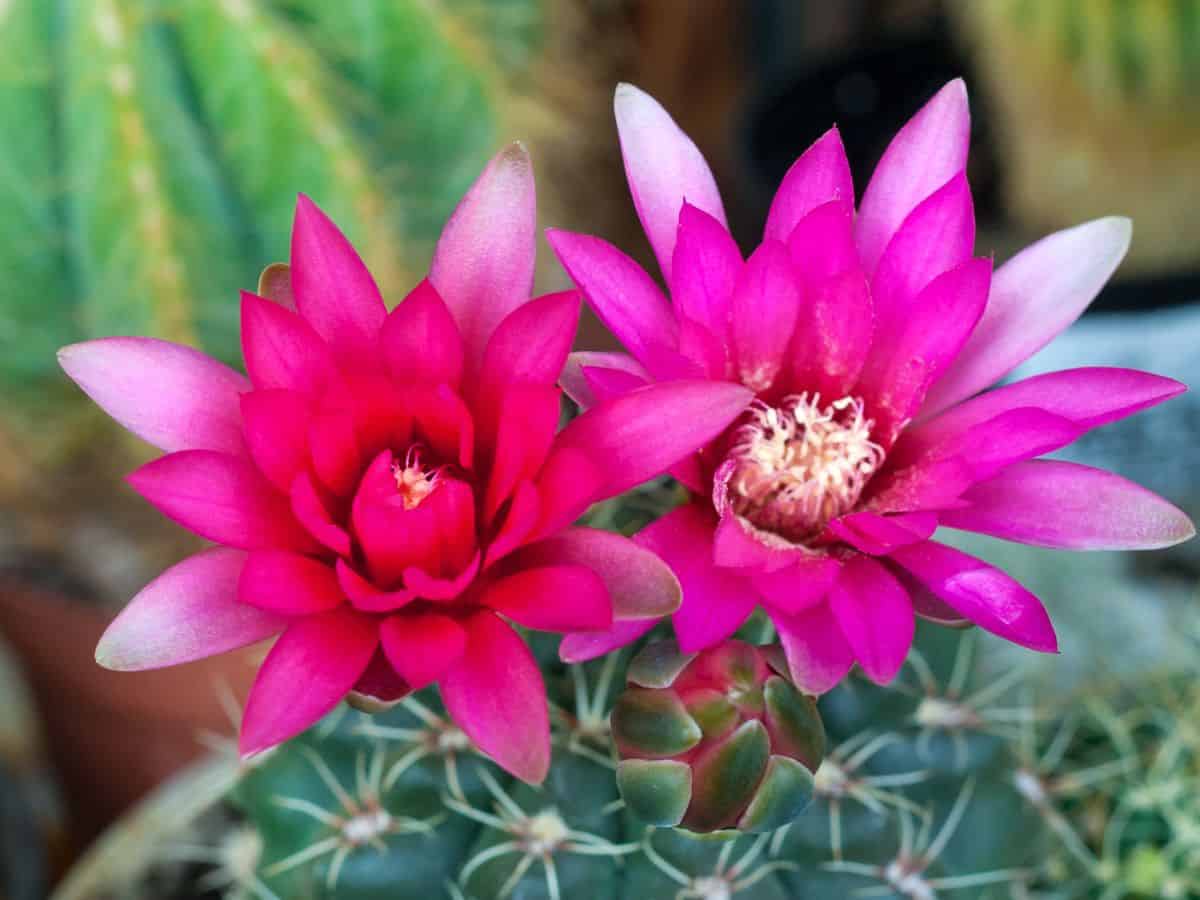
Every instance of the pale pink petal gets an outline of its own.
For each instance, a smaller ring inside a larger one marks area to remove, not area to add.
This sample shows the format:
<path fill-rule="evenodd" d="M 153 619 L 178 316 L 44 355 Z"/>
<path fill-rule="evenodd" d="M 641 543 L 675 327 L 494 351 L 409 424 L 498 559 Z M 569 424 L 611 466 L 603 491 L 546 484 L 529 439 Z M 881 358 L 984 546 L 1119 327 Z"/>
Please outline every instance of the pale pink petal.
<path fill-rule="evenodd" d="M 637 379 L 641 383 L 647 383 L 652 379 L 642 365 L 626 353 L 608 352 L 578 351 L 569 354 L 559 381 L 566 395 L 584 411 L 598 402 L 584 370 L 608 369 L 627 373 Z"/>
<path fill-rule="evenodd" d="M 167 516 L 197 534 L 215 542 L 243 549 L 295 549 L 306 551 L 314 548 L 313 542 L 292 514 L 286 497 L 274 489 L 248 459 L 208 450 L 189 450 L 170 454 L 143 466 L 128 476 L 129 484 Z"/>
<path fill-rule="evenodd" d="M 389 616 L 380 625 L 381 646 L 390 664 L 413 691 L 418 690 L 436 681 L 461 659 L 467 644 L 467 631 L 457 622 L 445 614 L 421 613 Z"/>
<path fill-rule="evenodd" d="M 699 323 L 721 340 L 726 336 L 730 320 L 730 302 L 735 284 L 743 265 L 742 255 L 725 225 L 707 213 L 685 201 L 679 216 L 678 235 L 674 250 L 670 286 L 671 296 L 679 317 Z"/>
<path fill-rule="evenodd" d="M 966 86 L 960 78 L 945 86 L 899 131 L 883 155 L 863 195 L 857 222 L 858 243 L 864 267 L 869 274 L 874 272 L 875 267 L 895 232 L 915 207 L 953 176 L 965 168 L 970 136 L 970 122 Z"/>
<path fill-rule="evenodd" d="M 96 649 L 96 662 L 108 669 L 123 671 L 151 669 L 186 663 L 261 641 L 283 630 L 287 623 L 282 617 L 238 602 L 238 580 L 247 554 L 221 547 L 201 552 L 166 570 L 134 597 L 105 631 Z"/>
<path fill-rule="evenodd" d="M 1186 386 L 1172 379 L 1132 369 L 1086 367 L 1037 375 L 978 395 L 908 429 L 893 451 L 892 459 L 914 459 L 937 448 L 963 439 L 970 430 L 1006 412 L 1020 408 L 1037 408 L 1069 420 L 1086 430 L 1121 419 L 1162 402 L 1187 390 Z"/>
<path fill-rule="evenodd" d="M 291 487 L 289 494 L 290 507 L 295 518 L 313 538 L 322 545 L 340 556 L 347 557 L 351 555 L 351 543 L 349 535 L 344 529 L 333 521 L 317 489 L 308 473 L 302 472 L 296 478 Z"/>
<path fill-rule="evenodd" d="M 694 652 L 723 641 L 739 628 L 757 605 L 757 596 L 749 581 L 732 572 L 720 568 L 712 562 L 712 536 L 715 520 L 711 513 L 695 503 L 676 509 L 640 531 L 633 539 L 640 545 L 659 555 L 676 574 L 682 588 L 682 603 L 673 620 L 677 637 L 684 652 Z"/>
<path fill-rule="evenodd" d="M 238 596 L 243 603 L 269 611 L 291 616 L 306 615 L 327 611 L 341 605 L 345 598 L 333 568 L 326 563 L 306 556 L 285 551 L 266 550 L 251 552 L 243 568 L 238 585 Z"/>
<path fill-rule="evenodd" d="M 241 310 L 241 328 L 243 355 L 247 371 L 255 387 L 262 389 L 281 388 L 310 393 L 320 392 L 335 377 L 336 371 L 333 355 L 328 345 L 300 315 L 273 302 L 243 291 Z"/>
<path fill-rule="evenodd" d="M 904 588 L 879 562 L 857 555 L 845 564 L 836 583 L 830 591 L 829 604 L 862 669 L 871 680 L 882 685 L 892 681 L 903 665 L 913 641 L 915 622 L 912 602 Z"/>
<path fill-rule="evenodd" d="M 814 391 L 831 400 L 846 396 L 859 379 L 872 345 L 874 326 L 874 313 L 869 288 L 863 273 L 853 270 L 828 278 L 811 287 L 799 307 L 796 327 L 788 353 L 790 366 L 786 381 L 795 389 Z"/>
<path fill-rule="evenodd" d="M 938 276 L 971 259 L 975 233 L 973 207 L 970 189 L 965 173 L 959 173 L 917 206 L 905 220 L 888 245 L 879 263 L 871 282 L 872 299 L 884 340 L 906 320 L 923 290 Z"/>
<path fill-rule="evenodd" d="M 652 371 L 661 360 L 678 352 L 678 327 L 674 311 L 662 292 L 650 277 L 637 263 L 608 243 L 599 238 L 551 229 L 547 231 L 547 238 L 567 273 L 579 288 L 597 315 L 635 359 Z"/>
<path fill-rule="evenodd" d="M 813 556 L 801 560 L 789 567 L 773 573 L 756 575 L 750 579 L 761 596 L 763 603 L 772 611 L 778 611 L 786 615 L 795 615 L 822 601 L 838 576 L 842 564 L 830 557 Z"/>
<path fill-rule="evenodd" d="M 306 321 L 329 343 L 339 360 L 354 368 L 363 367 L 365 361 L 374 359 L 377 336 L 387 314 L 379 289 L 357 252 L 336 225 L 306 196 L 300 195 L 297 204 L 291 243 L 291 280 L 297 308 Z"/>
<path fill-rule="evenodd" d="M 229 367 L 193 349 L 157 339 L 136 337 L 113 337 L 71 345 L 58 350 L 58 361 L 66 373 L 85 393 L 121 425 L 144 440 L 168 452 L 198 449 L 244 455 L 239 402 L 239 394 L 250 389 L 249 381 Z"/>
<path fill-rule="evenodd" d="M 436 247 L 429 278 L 453 314 L 466 348 L 467 368 L 479 363 L 493 331 L 506 316 L 529 299 L 533 284 L 536 232 L 536 202 L 532 165 L 524 146 L 514 143 L 494 157 L 460 203 L 443 230 Z"/>
<path fill-rule="evenodd" d="M 783 243 L 767 241 L 763 243 L 750 257 L 736 282 L 730 303 L 732 314 L 730 330 L 734 362 L 738 380 L 756 392 L 766 391 L 773 383 L 784 363 L 785 353 L 796 325 L 800 296 L 798 281 L 787 249 Z"/>
<path fill-rule="evenodd" d="M 580 663 L 603 656 L 635 641 L 650 631 L 659 621 L 658 617 L 650 619 L 615 621 L 610 629 L 603 631 L 591 631 L 571 633 L 564 636 L 560 644 L 559 653 L 561 660 L 569 664 Z"/>
<path fill-rule="evenodd" d="M 772 202 L 764 230 L 764 240 L 786 241 L 799 221 L 816 207 L 835 200 L 852 211 L 854 207 L 855 194 L 850 168 L 838 129 L 834 127 L 825 133 L 794 162 L 785 175 Z"/>
<path fill-rule="evenodd" d="M 550 763 L 549 715 L 544 683 L 536 661 L 520 637 L 492 612 L 479 612 L 462 623 L 467 632 L 467 645 L 459 661 L 440 680 L 441 694 L 449 714 L 479 748 L 505 770 L 528 783 L 540 783 L 545 779 Z"/>
<path fill-rule="evenodd" d="M 622 83 L 616 90 L 614 108 L 627 179 L 638 215 L 667 282 L 672 280 L 672 260 L 681 208 L 685 200 L 725 225 L 726 221 L 722 201 L 711 171 L 697 147 L 656 100 L 634 86 Z"/>
<path fill-rule="evenodd" d="M 267 749 L 299 734 L 332 710 L 356 684 L 369 665 L 378 645 L 378 629 L 370 619 L 346 607 L 333 611 L 300 619 L 291 624 L 271 649 L 259 672 L 246 703 L 239 743 L 240 753 L 245 756 Z"/>
<path fill-rule="evenodd" d="M 979 626 L 1019 645 L 1042 652 L 1057 652 L 1057 640 L 1052 625 L 1041 601 L 1004 572 L 962 552 L 933 541 L 898 549 L 889 558 L 905 569 L 948 605 Z"/>
<path fill-rule="evenodd" d="M 893 322 L 890 331 L 877 330 L 871 352 L 857 388 L 875 420 L 875 437 L 887 448 L 916 411 L 930 385 L 960 351 L 983 311 L 986 300 L 992 264 L 987 259 L 974 259 L 937 277 L 914 302 L 908 315 Z"/>
<path fill-rule="evenodd" d="M 818 603 L 795 615 L 786 615 L 774 610 L 771 616 L 783 646 L 792 678 L 798 688 L 807 694 L 820 695 L 832 689 L 848 674 L 855 661 L 855 656 L 828 603 Z"/>
<path fill-rule="evenodd" d="M 296 391 L 281 389 L 254 390 L 242 395 L 241 404 L 245 438 L 251 458 L 265 477 L 282 492 L 288 491 L 295 476 L 307 466 L 309 457 L 308 438 L 309 407 L 306 396 Z"/>
<path fill-rule="evenodd" d="M 1194 537 L 1195 528 L 1184 512 L 1157 495 L 1113 473 L 1069 462 L 1038 460 L 1019 463 L 968 490 L 963 498 L 971 505 L 945 513 L 943 524 L 1031 545 L 1072 550 L 1144 550 L 1171 546 Z"/>
<path fill-rule="evenodd" d="M 612 624 L 612 606 L 604 580 L 588 566 L 561 564 L 521 570 L 492 582 L 485 587 L 479 601 L 522 626 L 543 631 L 559 632 L 608 629 Z"/>
<path fill-rule="evenodd" d="M 574 527 L 521 549 L 513 559 L 513 565 L 518 568 L 556 564 L 583 565 L 594 571 L 603 581 L 611 600 L 613 617 L 617 620 L 638 620 L 661 617 L 673 613 L 680 605 L 681 589 L 678 579 L 658 556 L 622 535 L 593 528 Z"/>
<path fill-rule="evenodd" d="M 1130 220 L 1111 216 L 1052 234 L 1022 251 L 994 272 L 987 310 L 959 357 L 930 391 L 920 413 L 926 418 L 994 383 L 1051 341 L 1084 311 L 1120 264 L 1132 238 Z"/>
<path fill-rule="evenodd" d="M 887 555 L 896 548 L 923 541 L 931 536 L 938 526 L 938 516 L 928 512 L 913 513 L 901 515 L 884 516 L 868 511 L 860 511 L 843 516 L 830 522 L 828 526 L 831 532 L 863 553 L 874 556 Z"/>
<path fill-rule="evenodd" d="M 605 475 L 595 500 L 616 495 L 663 472 L 720 434 L 745 409 L 754 395 L 742 386 L 724 382 L 702 381 L 676 381 L 642 387 L 593 408 L 573 420 L 559 435 L 555 443 L 554 454 L 570 449 L 584 454 Z"/>
<path fill-rule="evenodd" d="M 398 382 L 444 383 L 457 388 L 461 381 L 464 364 L 464 346 L 453 317 L 442 299 L 426 278 L 388 315 L 379 335 L 380 348 L 388 373 Z"/>

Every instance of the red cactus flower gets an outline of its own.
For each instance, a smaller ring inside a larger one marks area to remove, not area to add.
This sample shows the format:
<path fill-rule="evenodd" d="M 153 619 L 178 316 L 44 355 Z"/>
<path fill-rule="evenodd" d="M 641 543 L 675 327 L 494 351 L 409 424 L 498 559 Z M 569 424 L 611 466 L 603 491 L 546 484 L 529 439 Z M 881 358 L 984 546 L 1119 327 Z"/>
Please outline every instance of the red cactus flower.
<path fill-rule="evenodd" d="M 750 399 L 744 388 L 701 381 L 654 386 L 601 405 L 556 434 L 561 404 L 556 384 L 575 333 L 580 303 L 572 292 L 529 299 L 534 267 L 535 209 L 531 167 L 523 149 L 514 146 L 491 163 L 457 209 L 439 240 L 429 277 L 389 314 L 371 276 L 347 240 L 312 202 L 301 196 L 295 217 L 288 288 L 272 300 L 246 293 L 242 299 L 243 347 L 248 378 L 192 349 L 146 338 L 110 338 L 67 347 L 59 355 L 65 371 L 122 426 L 168 452 L 129 477 L 135 489 L 171 518 L 217 545 L 171 568 L 136 597 L 102 637 L 96 659 L 111 669 L 142 669 L 181 663 L 282 634 L 266 658 L 247 702 L 240 743 L 243 753 L 259 751 L 301 732 L 352 691 L 385 702 L 437 681 L 450 716 L 499 764 L 529 782 L 543 779 L 550 759 L 547 704 L 539 668 L 510 623 L 552 631 L 603 629 L 631 617 L 668 613 L 678 602 L 677 580 L 653 554 L 618 536 L 570 525 L 588 505 L 660 472 L 724 429 Z M 682 427 L 664 430 L 657 426 L 663 409 L 675 410 Z"/>
<path fill-rule="evenodd" d="M 792 165 L 773 200 L 760 246 L 744 261 L 726 227 L 721 198 L 700 152 L 654 100 L 629 85 L 617 90 L 616 115 L 633 200 L 670 290 L 670 301 L 635 263 L 599 239 L 559 231 L 549 237 L 565 268 L 630 353 L 575 353 L 562 383 L 585 406 L 647 384 L 699 377 L 745 385 L 757 394 L 751 409 L 733 426 L 673 472 L 692 492 L 692 502 L 646 528 L 638 539 L 673 565 L 685 594 L 673 623 L 683 651 L 694 652 L 723 641 L 761 604 L 776 625 L 800 687 L 819 694 L 836 684 L 856 661 L 874 681 L 888 682 L 903 664 L 914 633 L 914 614 L 937 620 L 970 621 L 1028 648 L 1055 651 L 1056 634 L 1040 601 L 1005 573 L 930 538 L 943 525 L 1046 547 L 1078 550 L 1161 548 L 1194 535 L 1189 518 L 1164 500 L 1114 474 L 1066 462 L 1034 459 L 1071 443 L 1086 431 L 1154 405 L 1185 389 L 1178 382 L 1137 371 L 1089 367 L 1043 375 L 981 393 L 1054 338 L 1086 308 L 1122 259 L 1130 238 L 1129 221 L 1110 217 L 1050 235 L 993 272 L 990 258 L 976 258 L 972 198 L 965 174 L 969 129 L 966 88 L 957 80 L 943 89 L 894 137 L 858 204 L 838 130 L 825 134 Z M 563 654 L 573 660 L 604 652 L 646 631 L 651 623 L 621 622 L 607 635 L 569 636 Z"/>

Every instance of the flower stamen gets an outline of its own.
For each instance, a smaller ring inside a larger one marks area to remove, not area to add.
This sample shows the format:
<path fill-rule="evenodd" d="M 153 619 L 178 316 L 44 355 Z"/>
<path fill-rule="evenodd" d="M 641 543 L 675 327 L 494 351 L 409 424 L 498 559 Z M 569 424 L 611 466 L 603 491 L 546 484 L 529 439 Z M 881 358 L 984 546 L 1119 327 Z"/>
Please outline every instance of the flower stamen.
<path fill-rule="evenodd" d="M 785 397 L 777 407 L 756 401 L 749 411 L 749 418 L 735 433 L 730 457 L 735 463 L 728 487 L 734 511 L 757 527 L 797 542 L 816 535 L 829 521 L 853 508 L 869 480 L 883 462 L 885 450 L 870 438 L 874 422 L 865 417 L 862 399 L 846 396 L 822 406 L 820 395 L 804 393 Z"/>
<path fill-rule="evenodd" d="M 436 489 L 442 467 L 427 470 L 421 463 L 422 448 L 415 444 L 407 451 L 403 465 L 398 462 L 393 463 L 392 470 L 396 481 L 397 489 L 402 499 L 405 510 L 414 510 Z"/>

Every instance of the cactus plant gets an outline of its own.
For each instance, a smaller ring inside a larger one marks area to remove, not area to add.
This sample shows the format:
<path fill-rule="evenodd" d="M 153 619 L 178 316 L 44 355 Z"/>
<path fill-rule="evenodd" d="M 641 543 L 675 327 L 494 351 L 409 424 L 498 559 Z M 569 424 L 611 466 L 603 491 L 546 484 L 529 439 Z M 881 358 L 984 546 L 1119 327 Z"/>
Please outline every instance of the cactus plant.
<path fill-rule="evenodd" d="M 888 887 L 902 897 L 934 896 L 919 892 L 971 887 L 979 897 L 989 887 L 1032 883 L 1033 870 L 1055 835 L 1014 785 L 1019 756 L 1017 723 L 1032 714 L 1028 706 L 1014 701 L 1012 679 L 989 689 L 977 680 L 969 649 L 975 636 L 928 630 L 901 683 L 884 689 L 856 676 L 821 700 L 831 748 L 812 779 L 813 803 L 793 824 L 760 834 L 722 832 L 710 836 L 650 825 L 621 801 L 614 776 L 619 763 L 605 714 L 615 704 L 623 674 L 635 682 L 648 682 L 669 655 L 653 647 L 631 665 L 629 653 L 570 667 L 554 662 L 548 641 L 541 654 L 556 714 L 555 754 L 550 776 L 540 789 L 514 782 L 471 749 L 470 742 L 443 717 L 435 695 L 421 694 L 373 718 L 345 708 L 300 738 L 251 763 L 231 796 L 261 839 L 262 856 L 254 876 L 257 887 L 230 896 L 322 897 L 587 898 L 667 897 L 748 900 L 845 897 L 861 887 Z M 744 643 L 716 659 L 754 650 Z"/>

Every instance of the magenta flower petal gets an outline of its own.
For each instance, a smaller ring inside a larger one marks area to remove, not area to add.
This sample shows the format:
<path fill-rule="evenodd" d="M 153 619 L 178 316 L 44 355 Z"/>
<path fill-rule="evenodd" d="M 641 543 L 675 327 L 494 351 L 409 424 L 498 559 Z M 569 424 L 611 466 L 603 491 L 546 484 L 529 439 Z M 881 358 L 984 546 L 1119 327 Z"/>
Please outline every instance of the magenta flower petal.
<path fill-rule="evenodd" d="M 559 382 L 567 396 L 583 410 L 587 410 L 599 401 L 585 371 L 600 369 L 618 371 L 637 379 L 637 385 L 649 382 L 650 377 L 641 364 L 626 353 L 580 351 L 569 354 L 560 378 Z"/>
<path fill-rule="evenodd" d="M 291 243 L 291 279 L 297 308 L 306 321 L 328 342 L 339 359 L 353 368 L 374 357 L 375 342 L 387 314 L 380 292 L 368 270 L 350 243 L 334 223 L 306 196 L 300 195 L 297 203 Z"/>
<path fill-rule="evenodd" d="M 1069 462 L 1036 460 L 1017 464 L 967 491 L 964 498 L 970 505 L 945 513 L 943 524 L 1027 544 L 1068 550 L 1140 550 L 1168 547 L 1194 537 L 1194 525 L 1181 510 L 1145 488 L 1109 472 Z"/>
<path fill-rule="evenodd" d="M 1036 597 L 1004 572 L 962 552 L 932 541 L 897 549 L 890 557 L 948 605 L 979 626 L 1019 645 L 1042 652 L 1057 652 L 1057 638 L 1045 609 Z"/>
<path fill-rule="evenodd" d="M 752 393 L 742 386 L 723 382 L 677 381 L 651 385 L 637 389 L 588 411 L 575 419 L 560 433 L 555 443 L 555 452 L 574 450 L 583 453 L 605 475 L 599 495 L 592 500 L 616 495 L 661 473 L 719 434 L 741 413 L 752 398 Z M 669 412 L 670 428 L 663 427 L 663 412 Z"/>
<path fill-rule="evenodd" d="M 830 606 L 846 639 L 862 669 L 871 680 L 883 685 L 892 681 L 903 665 L 912 643 L 915 632 L 915 621 L 912 602 L 904 588 L 879 562 L 860 556 L 847 561 L 830 593 Z"/>
<path fill-rule="evenodd" d="M 499 416 L 494 457 L 484 505 L 484 517 L 490 521 L 520 482 L 534 478 L 541 469 L 555 436 L 561 410 L 560 393 L 556 387 L 536 384 L 514 384 L 509 386 L 498 406 Z"/>
<path fill-rule="evenodd" d="M 975 480 L 973 469 L 967 461 L 956 456 L 917 464 L 881 473 L 869 486 L 864 507 L 871 511 L 882 514 L 908 513 L 951 508 L 961 504 L 960 496 Z"/>
<path fill-rule="evenodd" d="M 282 617 L 238 602 L 238 580 L 247 554 L 221 547 L 202 551 L 167 570 L 138 593 L 107 628 L 96 649 L 96 662 L 108 669 L 124 671 L 152 669 L 194 661 L 261 641 L 282 631 L 288 622 Z"/>
<path fill-rule="evenodd" d="M 961 172 L 918 205 L 904 221 L 888 245 L 872 278 L 872 298 L 880 328 L 890 332 L 899 329 L 911 314 L 923 290 L 938 276 L 961 265 L 971 259 L 975 233 L 972 197 L 965 173 Z"/>
<path fill-rule="evenodd" d="M 396 611 L 417 599 L 415 591 L 404 588 L 389 591 L 381 589 L 354 569 L 345 559 L 337 559 L 334 571 L 340 590 L 354 607 L 365 612 L 379 613 Z"/>
<path fill-rule="evenodd" d="M 987 309 L 976 330 L 958 358 L 929 393 L 921 412 L 926 418 L 991 385 L 1050 342 L 1085 310 L 1122 261 L 1131 240 L 1131 225 L 1128 219 L 1112 217 L 1089 222 L 1048 236 L 1017 254 L 994 273 Z"/>
<path fill-rule="evenodd" d="M 786 241 L 797 273 L 807 287 L 851 270 L 862 271 L 855 242 L 853 209 L 840 201 L 832 201 L 814 208 L 796 224 Z"/>
<path fill-rule="evenodd" d="M 908 429 L 894 451 L 894 458 L 910 460 L 948 445 L 968 442 L 967 435 L 980 425 L 1004 413 L 1020 408 L 1036 408 L 1068 420 L 1080 427 L 1080 432 L 1121 419 L 1185 392 L 1186 386 L 1172 379 L 1135 370 L 1099 367 L 1087 367 L 1037 375 L 978 395 Z"/>
<path fill-rule="evenodd" d="M 523 145 L 513 143 L 491 161 L 458 206 L 439 237 L 429 277 L 455 318 L 466 349 L 467 368 L 479 364 L 494 330 L 505 317 L 528 300 L 533 284 L 536 233 L 536 202 L 532 165 Z"/>
<path fill-rule="evenodd" d="M 308 393 L 319 393 L 335 376 L 335 365 L 329 346 L 301 316 L 271 301 L 242 291 L 241 319 L 243 355 L 247 371 L 255 387 L 262 389 L 282 388 Z"/>
<path fill-rule="evenodd" d="M 241 549 L 295 549 L 306 551 L 313 548 L 313 542 L 292 515 L 286 498 L 272 487 L 248 459 L 208 450 L 189 450 L 170 454 L 146 464 L 128 476 L 129 483 L 143 496 L 170 518 L 199 535 L 213 541 Z"/>
<path fill-rule="evenodd" d="M 853 212 L 855 193 L 849 165 L 838 129 L 834 127 L 825 133 L 794 162 L 785 175 L 773 199 L 764 229 L 764 240 L 787 241 L 797 223 L 818 206 L 834 201 Z"/>
<path fill-rule="evenodd" d="M 309 408 L 306 396 L 294 391 L 280 389 L 257 390 L 241 396 L 244 437 L 251 457 L 261 473 L 281 492 L 287 492 L 296 475 L 305 470 L 309 460 L 309 452 L 307 423 Z"/>
<path fill-rule="evenodd" d="M 772 616 L 784 649 L 790 672 L 795 683 L 805 693 L 820 695 L 832 689 L 848 674 L 855 661 L 855 656 L 828 603 L 820 603 L 795 615 L 787 616 L 777 613 Z"/>
<path fill-rule="evenodd" d="M 483 566 L 487 568 L 514 551 L 537 531 L 540 523 L 547 522 L 544 533 L 552 533 L 569 524 L 570 520 L 564 517 L 556 518 L 553 511 L 544 511 L 537 487 L 531 482 L 526 481 L 519 484 L 514 492 L 506 514 L 495 537 L 488 544 Z M 563 466 L 564 481 L 570 485 L 571 465 Z M 553 479 L 548 487 L 552 490 L 558 485 Z"/>
<path fill-rule="evenodd" d="M 537 784 L 545 779 L 550 763 L 549 713 L 542 676 L 535 660 L 523 641 L 492 612 L 478 612 L 462 623 L 467 633 L 467 646 L 460 659 L 442 678 L 440 684 L 442 698 L 450 715 L 480 749 L 507 771 L 527 782 Z"/>
<path fill-rule="evenodd" d="M 908 315 L 889 322 L 889 331 L 879 330 L 857 389 L 876 414 L 876 434 L 884 445 L 889 447 L 898 432 L 918 408 L 928 388 L 960 350 L 983 312 L 991 273 L 991 261 L 975 258 L 939 276 L 922 291 Z"/>
<path fill-rule="evenodd" d="M 785 615 L 795 615 L 823 601 L 838 577 L 842 565 L 831 557 L 811 557 L 802 560 L 787 568 L 768 574 L 758 574 L 751 577 L 751 582 L 773 614 L 779 612 Z"/>
<path fill-rule="evenodd" d="M 479 571 L 481 563 L 481 554 L 477 552 L 459 572 L 451 577 L 435 577 L 416 567 L 407 568 L 404 572 L 404 583 L 418 596 L 425 599 L 441 602 L 453 600 L 459 597 L 472 583 Z"/>
<path fill-rule="evenodd" d="M 667 282 L 672 281 L 672 261 L 681 209 L 685 201 L 702 210 L 725 226 L 726 220 L 723 206 L 712 172 L 697 147 L 656 100 L 632 85 L 622 83 L 616 90 L 614 108 L 627 179 L 637 212 Z"/>
<path fill-rule="evenodd" d="M 665 359 L 678 354 L 678 326 L 670 304 L 651 278 L 637 263 L 608 243 L 598 238 L 550 229 L 547 238 L 566 271 L 583 292 L 597 315 L 641 364 L 652 370 Z"/>
<path fill-rule="evenodd" d="M 682 603 L 673 620 L 677 637 L 684 652 L 694 652 L 720 642 L 734 633 L 757 606 L 757 597 L 747 580 L 717 567 L 712 560 L 711 540 L 712 524 L 708 516 L 699 506 L 692 504 L 675 510 L 643 529 L 635 538 L 637 543 L 660 556 L 675 572 L 682 588 Z"/>
<path fill-rule="evenodd" d="M 742 255 L 725 225 L 702 210 L 685 201 L 679 215 L 678 234 L 673 256 L 671 288 L 672 299 L 680 321 L 690 320 L 702 326 L 722 341 L 728 332 L 731 312 L 730 303 L 735 284 L 743 266 Z"/>
<path fill-rule="evenodd" d="M 454 319 L 442 298 L 426 278 L 388 315 L 381 329 L 379 343 L 387 370 L 394 381 L 439 384 L 444 383 L 457 388 L 461 382 L 464 365 L 464 347 Z"/>
<path fill-rule="evenodd" d="M 842 274 L 828 278 L 809 289 L 799 309 L 796 329 L 788 353 L 791 365 L 789 377 L 794 383 L 811 384 L 822 396 L 835 398 L 847 395 L 859 379 L 872 345 L 874 326 L 874 312 L 869 288 L 864 275 L 855 268 Z"/>
<path fill-rule="evenodd" d="M 580 565 L 555 565 L 525 569 L 501 578 L 486 586 L 480 601 L 523 627 L 556 632 L 608 629 L 612 624 L 612 607 L 605 581 L 590 568 Z"/>
<path fill-rule="evenodd" d="M 312 538 L 328 549 L 341 556 L 345 557 L 351 554 L 350 536 L 346 531 L 334 522 L 310 476 L 306 473 L 300 473 L 292 484 L 289 496 L 291 512 Z"/>
<path fill-rule="evenodd" d="M 566 291 L 536 298 L 521 306 L 499 323 L 488 344 L 484 358 L 482 378 L 484 386 L 516 384 L 552 385 L 558 380 L 566 363 L 578 324 L 580 313 L 580 298 L 576 291 Z"/>
<path fill-rule="evenodd" d="M 88 396 L 128 430 L 157 447 L 170 452 L 181 450 L 210 450 L 244 455 L 238 396 L 251 387 L 247 379 L 230 368 L 191 348 L 151 338 L 120 337 L 102 339 L 66 346 L 57 353 L 60 365 Z"/>
<path fill-rule="evenodd" d="M 881 159 L 863 195 L 857 222 L 858 243 L 864 267 L 868 273 L 872 273 L 889 242 L 913 209 L 957 173 L 965 169 L 970 133 L 970 121 L 966 88 L 962 79 L 956 79 L 945 86 L 898 132 Z"/>
<path fill-rule="evenodd" d="M 650 619 L 614 621 L 612 627 L 603 631 L 589 631 L 566 634 L 560 644 L 559 654 L 562 661 L 569 664 L 580 663 L 602 656 L 628 645 L 652 630 L 659 620 L 655 617 Z"/>
<path fill-rule="evenodd" d="M 522 548 L 514 559 L 514 565 L 521 567 L 540 565 L 582 565 L 592 570 L 603 580 L 611 601 L 613 618 L 619 621 L 657 619 L 675 612 L 681 603 L 681 588 L 678 580 L 669 567 L 654 553 L 622 535 L 591 528 L 576 527 Z"/>
<path fill-rule="evenodd" d="M 785 354 L 795 328 L 800 300 L 800 292 L 787 248 L 780 242 L 764 242 L 749 259 L 735 285 L 731 301 L 732 320 L 730 331 L 735 369 L 741 383 L 758 392 L 769 389 L 784 364 Z"/>
<path fill-rule="evenodd" d="M 969 465 L 973 481 L 986 480 L 1014 463 L 1049 453 L 1068 445 L 1079 437 L 1084 429 L 1067 419 L 1038 409 L 1023 408 L 1008 411 L 971 429 L 958 441 L 940 451 L 956 455 Z"/>
<path fill-rule="evenodd" d="M 325 563 L 307 556 L 285 551 L 253 551 L 247 558 L 238 583 L 238 596 L 242 603 L 268 611 L 290 616 L 304 616 L 332 609 L 344 603 L 344 595 L 334 571 Z"/>
<path fill-rule="evenodd" d="M 381 646 L 391 666 L 413 691 L 419 690 L 438 680 L 461 659 L 467 644 L 467 631 L 451 617 L 438 613 L 420 613 L 412 615 L 393 616 L 384 620 L 380 627 Z"/>
<path fill-rule="evenodd" d="M 378 630 L 369 619 L 347 607 L 300 619 L 289 626 L 271 650 L 263 664 L 247 699 L 239 742 L 239 751 L 245 756 L 267 749 L 299 734 L 333 709 L 354 686 L 370 664 L 379 641 Z"/>
<path fill-rule="evenodd" d="M 352 491 L 361 473 L 364 455 L 358 440 L 353 414 L 342 410 L 333 410 L 310 417 L 308 424 L 308 444 L 313 472 L 321 485 L 338 496 L 344 496 Z"/>
<path fill-rule="evenodd" d="M 863 553 L 874 556 L 885 556 L 896 548 L 923 541 L 931 537 L 938 525 L 939 517 L 931 513 L 923 512 L 889 516 L 884 516 L 868 511 L 860 511 L 843 516 L 830 522 L 828 526 L 830 531 Z"/>
<path fill-rule="evenodd" d="M 733 513 L 723 513 L 712 537 L 712 560 L 718 567 L 741 570 L 746 574 L 756 572 L 771 573 L 792 565 L 806 556 L 807 552 L 781 541 L 766 542 L 755 531 L 754 526 Z"/>

